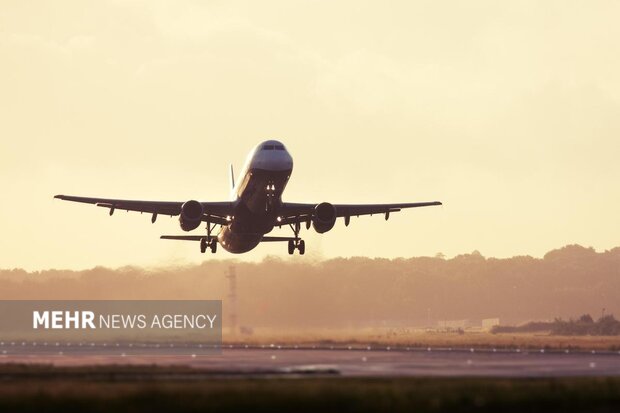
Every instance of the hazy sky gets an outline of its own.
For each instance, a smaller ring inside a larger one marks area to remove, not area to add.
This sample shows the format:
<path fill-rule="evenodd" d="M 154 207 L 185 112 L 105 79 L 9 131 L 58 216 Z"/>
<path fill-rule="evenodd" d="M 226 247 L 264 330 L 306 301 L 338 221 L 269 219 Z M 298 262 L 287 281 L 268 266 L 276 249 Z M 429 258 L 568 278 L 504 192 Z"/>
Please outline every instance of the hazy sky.
<path fill-rule="evenodd" d="M 441 200 L 446 206 L 395 213 L 387 223 L 379 216 L 354 219 L 346 230 L 341 220 L 328 234 L 305 233 L 308 257 L 365 255 L 388 257 L 445 254 L 449 256 L 476 250 L 487 256 L 535 255 L 572 242 L 602 250 L 620 245 L 620 173 L 620 3 L 616 1 L 390 1 L 96 1 L 55 2 L 3 1 L 0 7 L 0 267 L 57 268 L 184 263 L 212 258 L 199 253 L 198 244 L 158 240 L 159 235 L 182 233 L 175 218 L 160 217 L 154 226 L 147 215 L 118 211 L 111 219 L 105 209 L 53 200 L 55 194 L 163 200 L 225 200 L 228 195 L 227 166 L 231 161 L 238 170 L 252 146 L 268 137 L 283 140 L 296 161 L 285 201 L 390 202 Z M 256 260 L 268 254 L 286 255 L 286 245 L 272 242 L 238 258 Z M 233 257 L 222 250 L 218 258 Z"/>

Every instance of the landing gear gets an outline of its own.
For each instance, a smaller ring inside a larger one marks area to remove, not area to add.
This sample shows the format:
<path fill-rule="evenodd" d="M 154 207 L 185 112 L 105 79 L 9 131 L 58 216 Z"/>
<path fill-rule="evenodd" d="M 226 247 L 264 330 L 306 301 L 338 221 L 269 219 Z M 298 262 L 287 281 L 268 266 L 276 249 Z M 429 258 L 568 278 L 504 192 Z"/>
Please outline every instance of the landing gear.
<path fill-rule="evenodd" d="M 265 210 L 268 214 L 269 213 L 274 209 L 274 205 L 276 201 L 276 198 L 275 185 L 273 181 L 269 181 L 267 185 L 265 190 L 266 198 Z"/>
<path fill-rule="evenodd" d="M 202 238 L 200 242 L 200 247 L 201 253 L 205 253 L 208 247 L 211 251 L 211 253 L 216 253 L 217 249 L 217 239 L 213 237 L 209 239 L 207 238 Z"/>
<path fill-rule="evenodd" d="M 304 255 L 305 251 L 305 241 L 299 238 L 300 227 L 300 223 L 298 222 L 293 225 L 290 225 L 294 232 L 295 238 L 288 241 L 288 251 L 289 255 L 293 255 L 296 248 L 300 255 Z"/>
<path fill-rule="evenodd" d="M 298 250 L 300 255 L 304 255 L 305 251 L 305 241 L 300 239 L 296 240 L 289 240 L 288 243 L 288 251 L 289 255 L 295 254 L 294 253 L 295 249 L 297 249 Z"/>
<path fill-rule="evenodd" d="M 216 253 L 217 249 L 217 238 L 210 235 L 212 231 L 215 227 L 215 223 L 213 226 L 207 221 L 207 237 L 200 240 L 200 247 L 201 253 L 205 253 L 207 248 L 211 249 L 211 253 Z"/>

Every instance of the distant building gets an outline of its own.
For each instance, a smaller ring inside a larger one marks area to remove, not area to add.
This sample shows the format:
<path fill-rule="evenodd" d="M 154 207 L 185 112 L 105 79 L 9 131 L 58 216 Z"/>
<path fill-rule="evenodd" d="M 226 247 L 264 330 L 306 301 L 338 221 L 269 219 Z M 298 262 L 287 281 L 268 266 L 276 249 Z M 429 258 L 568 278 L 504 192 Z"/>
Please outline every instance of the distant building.
<path fill-rule="evenodd" d="M 490 318 L 486 319 L 482 319 L 482 329 L 487 331 L 491 330 L 494 326 L 499 326 L 500 322 L 499 318 Z"/>
<path fill-rule="evenodd" d="M 452 320 L 444 320 L 438 321 L 437 328 L 441 330 L 478 330 L 489 331 L 492 327 L 500 324 L 499 318 L 487 318 L 489 319 L 475 320 L 470 319 Z"/>
<path fill-rule="evenodd" d="M 442 329 L 451 330 L 464 329 L 476 327 L 480 327 L 480 323 L 476 323 L 475 321 L 468 319 L 463 319 L 461 320 L 442 320 L 438 322 L 438 328 Z"/>

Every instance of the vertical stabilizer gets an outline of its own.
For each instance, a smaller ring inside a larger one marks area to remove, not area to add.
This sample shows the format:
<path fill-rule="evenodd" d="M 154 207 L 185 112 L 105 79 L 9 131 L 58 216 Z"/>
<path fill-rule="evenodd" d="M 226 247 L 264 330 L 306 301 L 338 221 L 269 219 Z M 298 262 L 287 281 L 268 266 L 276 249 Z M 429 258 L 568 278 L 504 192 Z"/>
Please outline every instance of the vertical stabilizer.
<path fill-rule="evenodd" d="M 234 197 L 235 181 L 233 167 L 232 163 L 231 165 L 230 163 L 229 180 L 230 190 L 231 198 Z"/>

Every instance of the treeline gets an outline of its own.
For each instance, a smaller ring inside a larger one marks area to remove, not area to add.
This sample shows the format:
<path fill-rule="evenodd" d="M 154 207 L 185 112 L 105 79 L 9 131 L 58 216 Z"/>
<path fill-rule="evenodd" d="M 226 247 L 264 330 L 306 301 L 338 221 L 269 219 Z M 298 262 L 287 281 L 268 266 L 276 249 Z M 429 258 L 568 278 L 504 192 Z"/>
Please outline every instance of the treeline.
<path fill-rule="evenodd" d="M 21 270 L 0 270 L 0 299 L 223 299 L 225 317 L 235 311 L 241 326 L 283 328 L 306 327 L 355 328 L 370 326 L 434 326 L 441 320 L 499 318 L 502 325 L 559 317 L 567 319 L 575 314 L 599 314 L 604 307 L 609 314 L 620 314 L 620 248 L 598 253 L 592 249 L 572 245 L 549 252 L 542 259 L 525 256 L 504 259 L 486 258 L 477 252 L 446 259 L 442 256 L 391 259 L 340 258 L 317 262 L 304 257 L 268 258 L 259 263 L 238 262 L 231 260 L 209 260 L 200 265 L 149 269 L 131 267 L 114 269 L 99 267 L 82 271 L 52 270 L 29 272 Z M 229 300 L 229 281 L 226 276 L 231 265 L 235 267 L 237 279 L 237 302 L 235 310 Z"/>
<path fill-rule="evenodd" d="M 518 326 L 494 326 L 491 333 L 521 333 L 546 332 L 557 335 L 582 335 L 611 336 L 620 335 L 620 321 L 616 320 L 613 315 L 604 315 L 595 321 L 589 314 L 585 314 L 577 319 L 570 319 L 566 321 L 560 318 L 558 318 L 551 322 L 531 322 Z"/>

